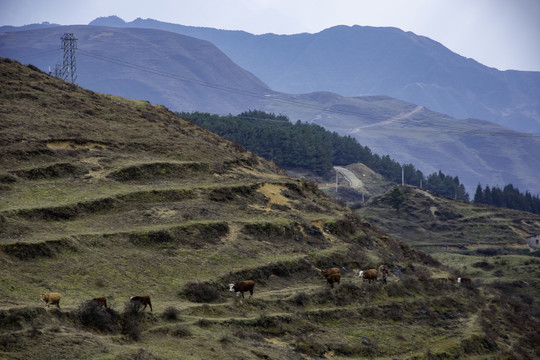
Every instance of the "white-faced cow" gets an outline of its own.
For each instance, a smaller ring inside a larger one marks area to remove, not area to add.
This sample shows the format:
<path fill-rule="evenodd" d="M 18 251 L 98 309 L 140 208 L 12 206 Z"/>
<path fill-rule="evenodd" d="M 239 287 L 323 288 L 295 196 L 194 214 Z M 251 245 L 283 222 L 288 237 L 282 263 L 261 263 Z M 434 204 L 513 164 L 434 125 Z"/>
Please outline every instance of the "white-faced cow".
<path fill-rule="evenodd" d="M 134 296 L 130 298 L 130 303 L 131 303 L 137 306 L 137 311 L 140 306 L 144 305 L 143 311 L 145 310 L 147 306 L 149 306 L 151 311 L 153 311 L 151 302 L 149 296 Z"/>
<path fill-rule="evenodd" d="M 367 270 L 363 270 L 359 272 L 359 277 L 360 277 L 364 280 L 362 281 L 368 280 L 369 283 L 371 283 L 371 281 L 377 281 L 377 277 L 378 271 L 377 269 L 369 269 Z"/>
<path fill-rule="evenodd" d="M 241 281 L 234 284 L 229 284 L 229 289 L 232 293 L 233 290 L 236 293 L 240 292 L 242 297 L 243 300 L 244 298 L 244 292 L 250 291 L 250 299 L 253 295 L 253 294 L 255 283 L 253 280 L 243 280 L 245 281 Z M 239 295 L 238 293 L 237 296 Z"/>

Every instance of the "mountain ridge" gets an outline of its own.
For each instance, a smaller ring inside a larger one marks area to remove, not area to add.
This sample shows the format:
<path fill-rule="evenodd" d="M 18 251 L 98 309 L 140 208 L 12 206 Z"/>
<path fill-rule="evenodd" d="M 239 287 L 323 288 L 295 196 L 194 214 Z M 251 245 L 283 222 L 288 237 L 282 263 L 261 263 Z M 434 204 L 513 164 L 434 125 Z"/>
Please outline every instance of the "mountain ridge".
<path fill-rule="evenodd" d="M 346 96 L 373 95 L 387 95 L 430 108 L 457 118 L 478 118 L 492 121 L 504 126 L 524 132 L 540 133 L 540 72 L 510 70 L 502 71 L 482 65 L 473 59 L 466 58 L 451 51 L 441 44 L 426 37 L 391 27 L 350 26 L 340 25 L 323 30 L 315 34 L 276 35 L 272 34 L 255 35 L 240 31 L 222 30 L 192 27 L 139 18 L 131 22 L 112 21 L 115 26 L 157 28 L 184 34 L 211 41 L 242 67 L 254 73 L 276 91 L 291 93 L 307 93 L 315 91 L 330 91 Z M 108 17 L 94 20 L 101 24 L 111 24 Z"/>

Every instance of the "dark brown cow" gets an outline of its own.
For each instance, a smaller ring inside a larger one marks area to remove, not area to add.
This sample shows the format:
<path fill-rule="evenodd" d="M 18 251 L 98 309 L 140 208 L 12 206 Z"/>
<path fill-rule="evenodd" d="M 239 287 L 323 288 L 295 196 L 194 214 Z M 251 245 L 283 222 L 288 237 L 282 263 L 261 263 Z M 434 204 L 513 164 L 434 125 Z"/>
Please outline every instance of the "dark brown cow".
<path fill-rule="evenodd" d="M 360 277 L 364 280 L 362 281 L 368 280 L 368 281 L 370 284 L 372 280 L 377 281 L 377 277 L 378 271 L 377 269 L 369 269 L 367 270 L 363 270 L 359 272 L 359 277 Z"/>
<path fill-rule="evenodd" d="M 96 303 L 96 304 L 105 308 L 107 308 L 107 299 L 104 297 L 96 297 L 89 301 Z"/>
<path fill-rule="evenodd" d="M 335 268 L 335 267 L 333 268 L 329 268 L 322 270 L 321 270 L 320 274 L 321 278 L 327 278 L 331 275 L 338 274 L 340 274 L 340 272 L 339 268 Z"/>
<path fill-rule="evenodd" d="M 143 311 L 145 310 L 147 306 L 149 306 L 151 310 L 152 311 L 153 311 L 151 301 L 149 296 L 134 296 L 130 298 L 130 303 L 134 304 L 137 306 L 137 310 L 140 306 L 144 305 Z"/>
<path fill-rule="evenodd" d="M 467 277 L 459 277 L 457 281 L 459 283 L 467 284 L 471 284 L 471 279 Z"/>
<path fill-rule="evenodd" d="M 253 295 L 253 294 L 255 283 L 253 280 L 243 280 L 245 281 L 241 281 L 234 284 L 229 284 L 229 288 L 231 292 L 234 291 L 235 293 L 240 292 L 242 297 L 243 300 L 244 298 L 244 292 L 250 291 L 250 299 Z"/>
<path fill-rule="evenodd" d="M 327 277 L 327 283 L 332 287 L 330 288 L 334 288 L 334 283 L 340 284 L 341 275 L 339 274 L 332 274 Z"/>

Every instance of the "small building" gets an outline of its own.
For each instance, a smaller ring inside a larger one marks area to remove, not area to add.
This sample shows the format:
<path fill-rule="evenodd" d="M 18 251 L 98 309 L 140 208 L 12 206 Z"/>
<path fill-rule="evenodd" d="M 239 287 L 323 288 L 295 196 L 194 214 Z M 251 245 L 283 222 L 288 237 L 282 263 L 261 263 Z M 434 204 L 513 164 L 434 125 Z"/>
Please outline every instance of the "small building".
<path fill-rule="evenodd" d="M 537 235 L 526 238 L 526 240 L 529 246 L 534 249 L 540 249 L 540 234 L 538 235 Z"/>

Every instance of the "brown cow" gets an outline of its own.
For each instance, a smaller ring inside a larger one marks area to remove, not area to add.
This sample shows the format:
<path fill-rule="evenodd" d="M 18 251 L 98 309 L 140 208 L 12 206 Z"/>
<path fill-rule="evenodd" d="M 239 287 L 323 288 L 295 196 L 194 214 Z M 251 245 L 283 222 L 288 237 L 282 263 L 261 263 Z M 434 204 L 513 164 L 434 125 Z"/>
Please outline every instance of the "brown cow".
<path fill-rule="evenodd" d="M 340 284 L 341 275 L 339 273 L 337 274 L 332 274 L 327 277 L 327 283 L 332 287 L 330 288 L 334 288 L 334 283 Z"/>
<path fill-rule="evenodd" d="M 107 299 L 104 297 L 96 297 L 89 301 L 96 303 L 99 306 L 101 306 L 105 308 L 107 308 Z"/>
<path fill-rule="evenodd" d="M 137 306 L 137 311 L 140 306 L 144 305 L 143 311 L 145 310 L 147 306 L 149 306 L 151 310 L 152 311 L 153 311 L 151 302 L 149 296 L 134 296 L 130 298 L 130 303 L 131 303 Z"/>
<path fill-rule="evenodd" d="M 457 281 L 459 283 L 467 284 L 471 284 L 471 279 L 467 277 L 459 277 Z"/>
<path fill-rule="evenodd" d="M 41 295 L 41 300 L 45 302 L 47 307 L 52 304 L 52 305 L 56 305 L 60 310 L 59 302 L 61 297 L 60 294 L 56 293 L 44 293 L 42 294 Z"/>
<path fill-rule="evenodd" d="M 378 270 L 376 269 L 370 269 L 366 270 L 363 270 L 359 272 L 359 277 L 360 277 L 364 280 L 362 281 L 368 280 L 368 281 L 370 284 L 372 280 L 377 281 Z"/>
<path fill-rule="evenodd" d="M 242 297 L 243 300 L 244 298 L 244 292 L 250 291 L 250 299 L 253 295 L 253 294 L 255 283 L 253 280 L 243 280 L 245 281 L 241 281 L 234 284 L 229 284 L 229 289 L 232 293 L 233 290 L 235 293 L 240 292 Z"/>
<path fill-rule="evenodd" d="M 321 278 L 327 278 L 331 275 L 338 274 L 340 274 L 340 270 L 341 269 L 333 267 L 335 268 L 328 268 L 320 271 L 320 274 Z"/>

